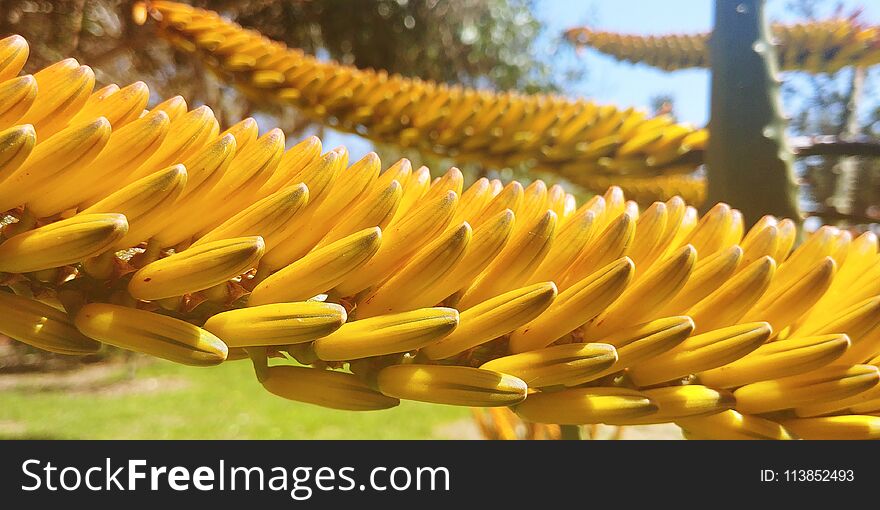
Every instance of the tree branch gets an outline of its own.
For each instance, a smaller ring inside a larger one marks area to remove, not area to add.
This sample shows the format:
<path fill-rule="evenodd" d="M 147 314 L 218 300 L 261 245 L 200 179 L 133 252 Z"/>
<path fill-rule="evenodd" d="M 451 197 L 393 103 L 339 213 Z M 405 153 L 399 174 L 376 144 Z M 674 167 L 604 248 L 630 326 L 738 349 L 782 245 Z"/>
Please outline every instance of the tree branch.
<path fill-rule="evenodd" d="M 820 156 L 861 156 L 880 157 L 880 140 L 864 136 L 854 137 L 820 136 L 814 137 L 801 137 L 793 138 L 791 142 L 795 153 L 797 157 Z"/>
<path fill-rule="evenodd" d="M 872 215 L 868 213 L 844 213 L 839 211 L 834 208 L 824 208 L 808 211 L 804 211 L 804 216 L 809 217 L 814 216 L 822 218 L 825 220 L 839 220 L 848 221 L 856 224 L 875 223 L 880 222 L 880 215 Z"/>

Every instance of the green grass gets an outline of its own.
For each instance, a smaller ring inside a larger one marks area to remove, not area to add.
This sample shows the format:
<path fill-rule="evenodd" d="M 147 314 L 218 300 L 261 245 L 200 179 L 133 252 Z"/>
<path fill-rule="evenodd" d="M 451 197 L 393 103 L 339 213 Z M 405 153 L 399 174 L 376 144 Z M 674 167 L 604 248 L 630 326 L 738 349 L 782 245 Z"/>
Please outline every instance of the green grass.
<path fill-rule="evenodd" d="M 455 436 L 455 432 L 443 433 L 444 427 L 468 421 L 469 409 L 407 402 L 391 410 L 358 413 L 332 410 L 286 400 L 268 393 L 255 380 L 249 361 L 237 361 L 210 368 L 192 368 L 159 361 L 137 368 L 134 378 L 127 379 L 125 366 L 114 367 L 101 382 L 104 387 L 70 390 L 54 388 L 36 388 L 32 385 L 11 385 L 11 389 L 0 390 L 0 438 L 114 439 L 423 439 Z"/>

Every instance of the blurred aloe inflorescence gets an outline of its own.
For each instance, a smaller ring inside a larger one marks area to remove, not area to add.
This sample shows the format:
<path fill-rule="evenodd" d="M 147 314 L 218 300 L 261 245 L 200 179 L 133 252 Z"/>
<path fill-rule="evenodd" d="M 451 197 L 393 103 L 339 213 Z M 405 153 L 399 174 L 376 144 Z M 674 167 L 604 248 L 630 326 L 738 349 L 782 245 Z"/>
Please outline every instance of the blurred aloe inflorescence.
<path fill-rule="evenodd" d="M 865 67 L 880 64 L 880 27 L 864 25 L 854 18 L 839 18 L 823 21 L 799 23 L 790 25 L 774 24 L 770 30 L 778 48 L 779 68 L 784 71 L 804 71 L 812 73 L 833 73 L 847 66 Z M 709 33 L 689 34 L 676 34 L 648 36 L 593 30 L 587 27 L 578 27 L 566 31 L 566 38 L 573 44 L 580 47 L 589 47 L 618 59 L 634 63 L 642 63 L 668 71 L 698 67 L 709 67 Z"/>
<path fill-rule="evenodd" d="M 276 129 L 259 136 L 257 124 L 249 118 L 222 131 L 208 106 L 190 109 L 181 97 L 170 98 L 145 111 L 150 91 L 141 83 L 95 89 L 93 72 L 70 58 L 28 76 L 18 76 L 29 52 L 25 40 L 16 36 L 0 40 L 0 210 L 4 213 L 0 260 L 0 333 L 43 349 L 66 354 L 93 353 L 104 343 L 200 367 L 250 357 L 264 389 L 281 397 L 349 411 L 395 407 L 401 399 L 476 407 L 510 407 L 523 421 L 554 425 L 532 429 L 535 436 L 556 437 L 559 425 L 676 423 L 694 438 L 877 438 L 880 433 L 880 266 L 876 236 L 823 227 L 795 250 L 795 223 L 767 216 L 747 230 L 739 211 L 719 203 L 702 216 L 678 196 L 642 209 L 614 187 L 580 205 L 561 186 L 480 179 L 465 188 L 462 174 L 454 167 L 433 181 L 430 172 L 403 159 L 383 169 L 373 153 L 351 164 L 345 147 L 325 151 L 317 138 L 308 138 L 285 150 L 285 135 Z"/>
<path fill-rule="evenodd" d="M 375 140 L 455 158 L 459 162 L 475 161 L 501 166 L 529 162 L 536 168 L 565 174 L 568 179 L 588 187 L 596 175 L 652 176 L 691 173 L 701 163 L 706 131 L 674 122 L 670 116 L 649 117 L 645 112 L 552 95 L 527 95 L 514 92 L 499 93 L 443 84 L 321 61 L 227 20 L 216 13 L 173 2 L 156 1 L 139 12 L 141 21 L 153 20 L 158 32 L 178 49 L 194 53 L 225 80 L 259 100 L 292 104 L 313 118 L 331 126 Z"/>

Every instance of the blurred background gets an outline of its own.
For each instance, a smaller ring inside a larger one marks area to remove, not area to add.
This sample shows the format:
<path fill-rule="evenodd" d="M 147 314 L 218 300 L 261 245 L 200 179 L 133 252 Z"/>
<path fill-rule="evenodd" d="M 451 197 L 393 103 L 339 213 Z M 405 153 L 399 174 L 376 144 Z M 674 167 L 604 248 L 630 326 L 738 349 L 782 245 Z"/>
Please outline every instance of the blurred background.
<path fill-rule="evenodd" d="M 625 64 L 593 51 L 577 51 L 561 37 L 564 30 L 578 25 L 641 35 L 711 31 L 712 3 L 704 0 L 629 0 L 613 2 L 593 0 L 220 0 L 192 2 L 323 59 L 438 81 L 490 89 L 556 93 L 674 115 L 678 121 L 703 127 L 709 119 L 709 71 L 701 68 L 667 72 L 643 65 Z M 468 409 L 405 403 L 393 410 L 370 413 L 339 412 L 285 401 L 262 391 L 247 360 L 194 370 L 114 350 L 75 361 L 39 352 L 0 336 L 0 438 L 481 438 Z M 0 37 L 18 32 L 30 41 L 31 57 L 25 70 L 30 73 L 68 56 L 94 68 L 99 85 L 144 81 L 153 93 L 153 101 L 181 94 L 191 106 L 209 104 L 221 122 L 229 124 L 248 116 L 256 117 L 263 129 L 282 127 L 290 145 L 313 133 L 324 139 L 324 148 L 347 145 L 354 160 L 373 150 L 388 164 L 404 156 L 438 175 L 457 162 L 373 143 L 311 122 L 292 108 L 256 103 L 214 77 L 192 56 L 175 51 L 149 28 L 131 22 L 131 1 L 103 0 L 32 1 L 2 0 L 0 4 Z M 783 97 L 791 137 L 850 135 L 880 136 L 880 65 L 868 70 L 849 67 L 833 74 L 784 73 Z M 860 231 L 876 229 L 880 214 L 880 161 L 868 158 L 810 157 L 798 161 L 802 209 L 810 215 L 806 229 L 830 222 Z M 787 22 L 855 15 L 866 25 L 880 25 L 880 3 L 871 1 L 768 0 L 770 21 Z M 480 176 L 527 182 L 541 177 L 550 184 L 563 181 L 522 167 L 496 168 L 474 163 L 460 166 L 469 183 Z M 676 427 L 627 431 L 633 437 L 677 437 Z"/>

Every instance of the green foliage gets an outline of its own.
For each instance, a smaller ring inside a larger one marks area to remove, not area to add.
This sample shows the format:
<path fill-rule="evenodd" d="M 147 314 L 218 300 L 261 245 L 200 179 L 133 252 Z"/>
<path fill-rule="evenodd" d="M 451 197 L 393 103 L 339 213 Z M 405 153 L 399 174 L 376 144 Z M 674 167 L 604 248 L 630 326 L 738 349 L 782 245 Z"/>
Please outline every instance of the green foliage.
<path fill-rule="evenodd" d="M 455 437 L 462 432 L 457 427 L 469 422 L 469 409 L 405 402 L 395 409 L 364 413 L 338 411 L 281 399 L 263 390 L 253 375 L 253 369 L 247 360 L 200 369 L 160 361 L 137 369 L 134 378 L 130 378 L 124 365 L 110 365 L 109 372 L 99 379 L 65 383 L 65 387 L 14 384 L 13 375 L 0 377 L 0 399 L 4 403 L 0 420 L 0 438 L 91 439 L 113 438 L 144 439 L 419 439 Z M 447 437 L 443 427 L 450 427 Z"/>
<path fill-rule="evenodd" d="M 533 15 L 529 0 L 380 0 L 354 3 L 349 0 L 328 0 L 320 2 L 194 2 L 208 8 L 220 8 L 244 26 L 258 29 L 269 37 L 318 55 L 325 54 L 341 62 L 363 68 L 383 69 L 405 75 L 443 82 L 506 88 L 546 90 L 555 89 L 549 64 L 538 61 L 534 43 L 542 27 Z"/>

